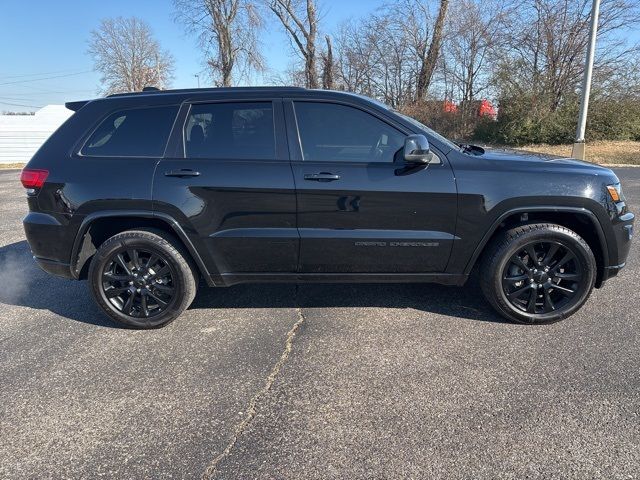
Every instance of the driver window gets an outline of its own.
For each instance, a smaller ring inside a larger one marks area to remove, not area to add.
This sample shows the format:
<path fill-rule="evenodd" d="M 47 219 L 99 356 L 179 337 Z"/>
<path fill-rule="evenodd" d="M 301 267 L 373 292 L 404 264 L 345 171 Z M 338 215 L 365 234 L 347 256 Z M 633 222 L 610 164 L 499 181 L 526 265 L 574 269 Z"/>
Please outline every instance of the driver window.
<path fill-rule="evenodd" d="M 295 110 L 304 161 L 311 161 L 378 162 L 393 162 L 397 152 L 403 148 L 405 135 L 393 127 L 370 114 L 357 108 L 344 105 L 321 102 L 295 102 Z"/>

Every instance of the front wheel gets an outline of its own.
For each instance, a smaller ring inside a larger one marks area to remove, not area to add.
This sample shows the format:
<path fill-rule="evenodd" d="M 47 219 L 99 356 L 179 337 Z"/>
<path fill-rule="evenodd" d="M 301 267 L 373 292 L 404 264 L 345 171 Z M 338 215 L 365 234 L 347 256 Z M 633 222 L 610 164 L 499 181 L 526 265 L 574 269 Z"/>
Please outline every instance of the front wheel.
<path fill-rule="evenodd" d="M 163 232 L 152 230 L 132 230 L 117 234 L 105 241 L 98 249 L 91 262 L 88 277 L 91 291 L 96 302 L 106 314 L 115 320 L 129 327 L 142 329 L 159 327 L 167 324 L 179 316 L 191 303 L 195 295 L 197 284 L 195 274 L 188 261 L 188 256 L 177 242 Z"/>
<path fill-rule="evenodd" d="M 481 262 L 480 280 L 483 293 L 490 304 L 502 315 L 508 319 L 523 323 L 549 323 L 563 319 L 575 313 L 587 300 L 594 286 L 596 278 L 596 264 L 594 256 L 588 244 L 576 233 L 562 226 L 553 224 L 530 224 L 511 229 L 494 241 Z"/>

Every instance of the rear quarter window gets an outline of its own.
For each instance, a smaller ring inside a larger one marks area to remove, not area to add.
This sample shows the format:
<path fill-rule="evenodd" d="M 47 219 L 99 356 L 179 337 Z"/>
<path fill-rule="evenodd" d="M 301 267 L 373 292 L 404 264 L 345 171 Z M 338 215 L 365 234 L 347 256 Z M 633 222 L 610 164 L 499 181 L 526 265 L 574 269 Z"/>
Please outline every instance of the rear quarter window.
<path fill-rule="evenodd" d="M 162 106 L 157 107 L 133 108 L 119 111 L 111 114 L 105 119 L 100 124 L 87 140 L 81 150 L 81 155 L 90 156 L 125 157 L 162 157 L 178 110 L 178 106 Z"/>

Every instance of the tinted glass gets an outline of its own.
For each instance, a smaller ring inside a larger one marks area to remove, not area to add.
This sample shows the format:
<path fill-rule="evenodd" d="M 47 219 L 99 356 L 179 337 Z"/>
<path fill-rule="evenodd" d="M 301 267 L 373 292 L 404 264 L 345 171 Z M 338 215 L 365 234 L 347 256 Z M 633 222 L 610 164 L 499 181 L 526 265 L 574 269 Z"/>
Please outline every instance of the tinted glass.
<path fill-rule="evenodd" d="M 178 108 L 174 106 L 164 106 L 123 110 L 111 115 L 105 119 L 87 141 L 82 149 L 81 154 L 88 156 L 106 156 L 129 157 L 141 156 L 148 157 L 159 157 L 163 155 Z"/>
<path fill-rule="evenodd" d="M 401 116 L 405 119 L 419 128 L 425 131 L 428 136 L 434 137 L 452 149 L 458 149 L 461 147 L 445 137 L 444 137 L 433 130 L 412 117 L 408 116 L 396 111 L 395 113 Z"/>
<path fill-rule="evenodd" d="M 227 103 L 201 104 L 192 106 L 189 116 L 185 125 L 184 137 L 185 141 L 185 154 L 187 158 L 238 159 L 273 159 L 275 155 L 275 145 L 273 111 L 271 102 L 257 102 L 253 103 Z"/>
<path fill-rule="evenodd" d="M 395 154 L 403 148 L 405 136 L 393 127 L 370 114 L 354 107 L 336 104 L 313 102 L 295 102 L 295 108 L 304 160 L 321 161 L 393 162 Z"/>

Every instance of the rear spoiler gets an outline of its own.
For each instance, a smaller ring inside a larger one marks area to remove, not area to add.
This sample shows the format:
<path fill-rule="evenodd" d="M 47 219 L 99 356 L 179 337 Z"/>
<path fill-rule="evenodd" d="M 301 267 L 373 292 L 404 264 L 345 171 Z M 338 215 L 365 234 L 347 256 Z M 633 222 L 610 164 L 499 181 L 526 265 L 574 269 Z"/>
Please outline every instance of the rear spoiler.
<path fill-rule="evenodd" d="M 84 100 L 80 101 L 66 102 L 65 105 L 66 108 L 75 112 L 79 110 L 85 105 L 91 101 L 92 100 Z"/>

